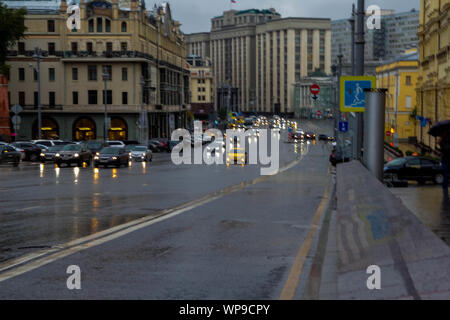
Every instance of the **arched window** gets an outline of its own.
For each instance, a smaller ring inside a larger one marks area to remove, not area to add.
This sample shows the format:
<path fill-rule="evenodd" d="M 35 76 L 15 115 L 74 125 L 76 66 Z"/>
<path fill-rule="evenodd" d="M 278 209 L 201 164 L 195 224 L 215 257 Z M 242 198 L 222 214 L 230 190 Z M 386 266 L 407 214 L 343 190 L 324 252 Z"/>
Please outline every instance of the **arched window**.
<path fill-rule="evenodd" d="M 128 127 L 126 122 L 123 118 L 119 117 L 112 117 L 111 119 L 111 123 L 109 131 L 108 138 L 110 140 L 127 140 L 128 136 Z"/>
<path fill-rule="evenodd" d="M 103 19 L 101 18 L 97 18 L 97 32 L 103 32 Z"/>
<path fill-rule="evenodd" d="M 90 19 L 88 23 L 88 28 L 90 29 L 88 29 L 90 33 L 94 32 L 94 20 L 92 19 Z"/>
<path fill-rule="evenodd" d="M 127 23 L 126 22 L 122 22 L 121 27 L 121 32 L 127 32 Z"/>
<path fill-rule="evenodd" d="M 92 140 L 96 139 L 96 125 L 94 121 L 90 118 L 88 117 L 79 117 L 73 124 L 73 140 L 75 141 L 79 141 Z"/>
<path fill-rule="evenodd" d="M 41 138 L 44 139 L 58 139 L 60 138 L 59 133 L 59 126 L 57 122 L 52 118 L 47 116 L 43 116 L 42 118 L 41 127 Z M 38 120 L 33 121 L 32 132 L 32 136 L 36 139 L 38 139 Z"/>
<path fill-rule="evenodd" d="M 105 19 L 105 32 L 111 32 L 111 21 L 109 19 Z"/>

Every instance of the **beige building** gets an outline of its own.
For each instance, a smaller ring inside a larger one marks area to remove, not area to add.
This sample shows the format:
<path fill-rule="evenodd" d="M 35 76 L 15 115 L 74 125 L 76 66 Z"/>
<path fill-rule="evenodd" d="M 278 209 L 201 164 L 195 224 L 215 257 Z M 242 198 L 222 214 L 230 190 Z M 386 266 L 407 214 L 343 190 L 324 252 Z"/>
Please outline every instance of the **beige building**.
<path fill-rule="evenodd" d="M 11 105 L 19 103 L 25 109 L 22 113 L 23 122 L 19 132 L 19 140 L 38 137 L 37 108 L 38 103 L 36 61 L 33 57 L 35 46 L 42 50 L 40 69 L 42 121 L 42 137 L 47 138 L 57 138 L 79 140 L 104 138 L 104 103 L 106 102 L 109 121 L 108 139 L 139 139 L 139 118 L 142 113 L 148 121 L 145 135 L 150 137 L 167 136 L 169 131 L 186 123 L 186 112 L 189 108 L 189 95 L 190 73 L 186 60 L 186 49 L 179 23 L 172 19 L 170 7 L 167 3 L 148 11 L 142 2 L 135 0 L 90 1 L 86 0 L 73 1 L 79 3 L 81 16 L 81 30 L 70 29 L 66 26 L 68 1 L 3 1 L 9 7 L 26 7 L 28 11 L 25 22 L 28 29 L 23 39 L 10 49 L 7 62 L 11 67 L 9 79 L 9 92 Z M 104 92 L 103 73 L 107 73 L 106 96 Z"/>
<path fill-rule="evenodd" d="M 418 104 L 417 113 L 420 118 L 426 119 L 419 127 L 418 138 L 419 142 L 428 147 L 437 150 L 437 139 L 428 135 L 428 131 L 431 125 L 439 121 L 450 119 L 450 27 L 449 23 L 450 19 L 450 0 L 421 0 L 419 35 L 420 52 L 419 76 L 417 86 L 417 98 Z"/>
<path fill-rule="evenodd" d="M 190 87 L 191 91 L 191 111 L 195 118 L 199 120 L 209 120 L 211 114 L 213 114 L 216 110 L 214 109 L 215 89 L 214 80 L 209 59 L 204 59 L 195 55 L 191 55 L 187 57 L 187 61 L 190 65 L 191 73 L 191 83 Z"/>
<path fill-rule="evenodd" d="M 274 9 L 264 10 L 251 9 L 242 11 L 231 10 L 226 12 L 221 16 L 213 18 L 211 31 L 208 38 L 205 33 L 186 35 L 188 54 L 201 53 L 211 58 L 214 76 L 218 92 L 224 92 L 225 98 L 229 95 L 228 99 L 221 98 L 220 94 L 216 94 L 216 104 L 218 108 L 230 106 L 231 110 L 235 111 L 267 113 L 283 113 L 294 114 L 294 83 L 314 71 L 319 70 L 331 74 L 331 19 L 301 18 L 282 18 Z"/>

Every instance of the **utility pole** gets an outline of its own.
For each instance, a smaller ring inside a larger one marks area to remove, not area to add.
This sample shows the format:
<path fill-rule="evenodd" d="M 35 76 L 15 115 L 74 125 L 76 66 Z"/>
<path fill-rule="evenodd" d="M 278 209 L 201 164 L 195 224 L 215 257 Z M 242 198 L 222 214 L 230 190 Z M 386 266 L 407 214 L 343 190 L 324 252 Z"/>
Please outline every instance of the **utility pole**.
<path fill-rule="evenodd" d="M 365 0 L 358 0 L 358 4 L 356 17 L 356 26 L 355 49 L 355 76 L 364 76 L 364 54 L 365 40 L 364 29 L 365 7 Z M 353 144 L 356 149 L 355 157 L 359 160 L 361 159 L 361 151 L 363 144 L 364 126 L 364 122 L 363 113 L 357 112 L 357 125 L 354 131 L 355 137 Z"/>
<path fill-rule="evenodd" d="M 41 103 L 40 76 L 40 60 L 44 58 L 41 53 L 41 49 L 37 47 L 36 47 L 34 53 L 32 57 L 33 59 L 37 60 L 37 66 L 36 73 L 37 71 L 38 91 L 38 95 L 37 99 L 38 105 L 38 139 L 41 140 L 42 123 L 41 110 Z"/>
<path fill-rule="evenodd" d="M 351 18 L 348 20 L 350 24 L 351 30 L 351 74 L 354 75 L 355 73 L 355 17 L 354 19 L 355 13 L 355 6 L 356 5 L 352 4 L 352 11 Z"/>
<path fill-rule="evenodd" d="M 106 73 L 106 70 L 103 70 L 102 75 L 104 82 L 104 90 L 103 94 L 104 104 L 104 143 L 105 141 L 105 144 L 108 139 L 107 137 L 108 127 L 107 108 L 107 82 L 109 75 L 110 74 Z"/>
<path fill-rule="evenodd" d="M 139 125 L 140 123 L 140 132 L 139 136 L 141 145 L 142 144 L 147 145 L 146 137 L 147 121 L 146 117 L 147 115 L 144 108 L 144 99 L 145 81 L 143 77 L 141 77 L 140 84 L 142 89 L 141 100 L 141 111 Z"/>
<path fill-rule="evenodd" d="M 341 120 L 340 103 L 340 81 L 342 74 L 342 62 L 343 56 L 341 52 L 340 52 L 337 57 L 338 57 L 338 61 L 337 80 L 337 94 L 336 105 L 334 126 L 335 128 L 335 132 L 334 136 L 337 140 L 338 136 L 338 129 L 339 121 Z"/>

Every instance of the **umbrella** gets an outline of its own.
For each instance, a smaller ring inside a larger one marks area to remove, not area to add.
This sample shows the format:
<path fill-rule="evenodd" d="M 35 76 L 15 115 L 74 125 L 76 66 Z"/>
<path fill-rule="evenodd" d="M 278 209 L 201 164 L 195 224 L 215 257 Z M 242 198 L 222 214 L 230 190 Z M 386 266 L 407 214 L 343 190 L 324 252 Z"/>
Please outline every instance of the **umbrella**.
<path fill-rule="evenodd" d="M 445 120 L 437 123 L 430 129 L 428 133 L 433 136 L 435 137 L 442 136 L 445 132 L 449 132 L 450 134 L 450 120 Z"/>

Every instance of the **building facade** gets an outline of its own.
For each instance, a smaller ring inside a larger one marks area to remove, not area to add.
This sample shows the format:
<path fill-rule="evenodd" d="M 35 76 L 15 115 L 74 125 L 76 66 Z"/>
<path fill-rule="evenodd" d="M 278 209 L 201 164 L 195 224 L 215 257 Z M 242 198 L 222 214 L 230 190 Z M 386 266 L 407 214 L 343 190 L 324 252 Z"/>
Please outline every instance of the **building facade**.
<path fill-rule="evenodd" d="M 415 90 L 418 77 L 418 54 L 417 49 L 412 49 L 411 52 L 405 54 L 392 61 L 386 63 L 376 68 L 377 88 L 383 88 L 388 90 L 386 94 L 385 127 L 385 132 L 389 132 L 389 135 L 386 134 L 386 140 L 395 142 L 400 141 L 415 140 L 417 133 L 417 122 L 414 111 L 417 107 L 416 95 Z"/>
<path fill-rule="evenodd" d="M 242 11 L 231 10 L 224 12 L 222 16 L 215 17 L 211 20 L 212 24 L 208 39 L 204 33 L 188 35 L 187 39 L 189 55 L 205 48 L 205 55 L 211 58 L 214 75 L 218 93 L 216 97 L 216 104 L 223 100 L 228 101 L 226 105 L 233 111 L 267 113 L 278 112 L 288 114 L 294 114 L 294 83 L 302 77 L 306 77 L 310 73 L 319 70 L 331 74 L 331 35 L 329 19 L 307 18 L 282 18 L 274 9 L 264 10 L 251 9 Z"/>
<path fill-rule="evenodd" d="M 402 54 L 406 50 L 418 47 L 418 37 L 417 35 L 419 23 L 419 12 L 413 9 L 412 11 L 397 14 L 392 10 L 382 10 L 381 15 L 381 28 L 369 30 L 364 23 L 365 31 L 365 62 L 370 63 L 375 61 L 390 60 Z M 343 55 L 343 63 L 351 66 L 351 26 L 348 19 L 340 19 L 331 22 L 332 42 L 332 64 L 338 65 L 338 61 L 337 57 L 340 51 Z"/>
<path fill-rule="evenodd" d="M 167 136 L 174 127 L 184 126 L 186 122 L 186 112 L 189 108 L 189 95 L 190 73 L 186 60 L 186 49 L 179 22 L 172 20 L 170 6 L 166 4 L 147 10 L 143 2 L 135 0 L 90 1 L 86 0 L 72 1 L 79 4 L 81 17 L 81 29 L 70 29 L 65 25 L 68 17 L 66 0 L 51 1 L 3 1 L 9 7 L 26 7 L 28 11 L 25 22 L 28 29 L 24 38 L 8 51 L 7 63 L 11 66 L 9 78 L 10 104 L 20 104 L 24 109 L 21 115 L 23 120 L 17 139 L 28 139 L 38 137 L 37 119 L 38 99 L 37 63 L 33 56 L 35 47 L 41 48 L 40 72 L 42 123 L 42 137 L 77 140 L 104 139 L 104 125 L 108 127 L 106 139 L 139 139 L 139 126 L 143 123 L 145 137 L 156 137 Z M 108 118 L 105 124 L 105 105 Z"/>
<path fill-rule="evenodd" d="M 417 89 L 418 109 L 417 111 L 421 124 L 419 128 L 419 142 L 437 151 L 437 139 L 428 135 L 428 131 L 432 124 L 442 120 L 450 119 L 450 8 L 450 0 L 443 0 L 439 1 L 429 0 L 421 0 L 419 36 L 420 59 L 419 74 Z"/>
<path fill-rule="evenodd" d="M 209 120 L 210 118 L 215 116 L 216 110 L 214 109 L 215 93 L 215 89 L 214 80 L 209 59 L 204 59 L 201 57 L 194 55 L 187 56 L 187 61 L 190 65 L 191 73 L 191 83 L 190 87 L 191 91 L 191 112 L 196 120 Z"/>

